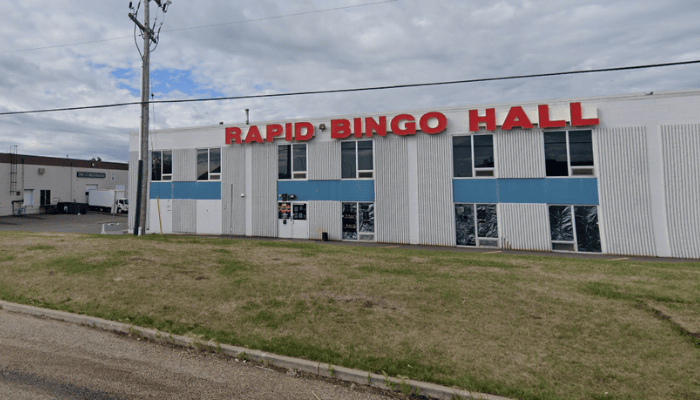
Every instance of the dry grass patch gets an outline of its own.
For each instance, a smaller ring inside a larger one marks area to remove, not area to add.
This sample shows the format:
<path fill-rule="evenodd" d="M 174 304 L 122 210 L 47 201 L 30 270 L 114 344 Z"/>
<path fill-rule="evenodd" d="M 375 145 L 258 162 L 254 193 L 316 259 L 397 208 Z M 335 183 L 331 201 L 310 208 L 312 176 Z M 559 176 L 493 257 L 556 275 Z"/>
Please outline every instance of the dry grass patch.
<path fill-rule="evenodd" d="M 351 367 L 459 386 L 467 389 L 527 399 L 641 399 L 690 398 L 700 395 L 700 379 L 692 366 L 700 365 L 700 346 L 676 327 L 691 331 L 700 324 L 700 264 L 611 263 L 601 261 L 339 246 L 309 243 L 150 236 L 141 238 L 50 234 L 25 234 L 18 236 L 0 235 L 0 249 L 9 251 L 13 260 L 1 258 L 0 296 L 5 299 L 73 311 L 239 345 Z M 660 319 L 654 308 L 670 318 Z"/>

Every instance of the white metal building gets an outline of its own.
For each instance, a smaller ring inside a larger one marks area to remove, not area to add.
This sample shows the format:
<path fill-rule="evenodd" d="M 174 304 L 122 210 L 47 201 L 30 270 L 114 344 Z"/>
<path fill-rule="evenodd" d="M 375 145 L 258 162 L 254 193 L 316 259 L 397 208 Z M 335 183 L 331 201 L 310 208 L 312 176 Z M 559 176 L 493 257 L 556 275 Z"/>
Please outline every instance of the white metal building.
<path fill-rule="evenodd" d="M 148 231 L 168 233 L 190 233 L 321 239 L 325 232 L 331 240 L 354 240 L 448 246 L 478 246 L 511 249 L 598 252 L 610 254 L 700 258 L 700 91 L 671 92 L 458 107 L 280 121 L 161 130 L 153 133 Z M 130 203 L 135 205 L 139 141 L 137 131 L 130 137 Z M 135 210 L 132 206 L 129 221 L 133 227 Z"/>
<path fill-rule="evenodd" d="M 44 212 L 46 206 L 55 205 L 59 202 L 67 202 L 88 203 L 87 192 L 92 189 L 114 189 L 118 187 L 126 188 L 128 175 L 128 164 L 120 163 L 38 156 L 10 153 L 1 153 L 0 158 L 0 176 L 4 177 L 0 182 L 0 216 L 19 214 L 36 214 Z"/>

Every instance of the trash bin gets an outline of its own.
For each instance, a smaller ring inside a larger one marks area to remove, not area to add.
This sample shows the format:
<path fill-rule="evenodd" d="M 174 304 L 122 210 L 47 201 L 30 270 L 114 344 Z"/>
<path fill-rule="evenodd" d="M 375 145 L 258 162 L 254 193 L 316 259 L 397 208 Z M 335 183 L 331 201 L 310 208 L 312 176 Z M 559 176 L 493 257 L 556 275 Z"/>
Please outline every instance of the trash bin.
<path fill-rule="evenodd" d="M 329 232 L 322 232 L 322 241 L 327 242 L 329 240 L 328 233 Z"/>

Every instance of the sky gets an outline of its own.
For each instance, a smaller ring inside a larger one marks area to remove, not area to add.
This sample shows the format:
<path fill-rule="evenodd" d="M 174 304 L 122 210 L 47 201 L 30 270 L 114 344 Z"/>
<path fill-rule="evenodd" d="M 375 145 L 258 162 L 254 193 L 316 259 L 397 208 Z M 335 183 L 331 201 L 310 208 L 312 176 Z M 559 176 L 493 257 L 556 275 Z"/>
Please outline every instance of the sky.
<path fill-rule="evenodd" d="M 211 98 L 423 83 L 700 60 L 700 4 L 695 0 L 489 0 L 279 0 L 197 1 L 173 0 L 165 14 L 151 1 L 151 22 L 161 28 L 158 45 L 151 54 L 151 92 L 155 100 Z M 0 112 L 38 110 L 140 101 L 141 72 L 140 37 L 134 38 L 135 25 L 129 18 L 129 0 L 0 0 Z M 700 89 L 700 64 L 664 68 L 362 92 L 152 105 L 150 129 L 180 128 L 245 122 L 245 109 L 250 109 L 251 124 L 260 121 L 512 102 L 674 90 Z M 128 135 L 140 127 L 140 106 L 17 115 L 0 115 L 0 152 L 17 151 L 23 154 L 123 162 L 128 161 Z M 143 3 L 137 17 L 143 22 Z"/>

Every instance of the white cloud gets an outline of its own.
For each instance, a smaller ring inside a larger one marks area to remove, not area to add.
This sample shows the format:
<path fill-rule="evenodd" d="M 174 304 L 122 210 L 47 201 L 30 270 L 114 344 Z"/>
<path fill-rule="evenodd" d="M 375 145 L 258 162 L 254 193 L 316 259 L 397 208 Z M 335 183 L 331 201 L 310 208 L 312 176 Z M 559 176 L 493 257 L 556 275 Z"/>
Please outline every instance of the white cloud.
<path fill-rule="evenodd" d="M 324 1 L 249 0 L 229 2 L 175 0 L 165 18 L 160 42 L 151 59 L 156 96 L 167 99 L 213 93 L 229 96 L 389 85 L 502 76 L 676 61 L 700 58 L 699 8 L 691 0 L 649 1 L 502 0 L 497 2 L 452 0 L 407 0 L 283 18 L 257 19 L 362 4 L 364 0 Z M 27 0 L 20 2 L 0 1 L 0 13 L 6 16 L 0 32 L 0 111 L 55 108 L 139 101 L 140 61 L 133 39 L 134 25 L 127 17 L 127 1 L 60 0 L 50 1 Z M 244 108 L 250 108 L 252 121 L 445 106 L 651 91 L 700 88 L 696 65 L 659 69 L 357 93 L 163 105 L 154 106 L 157 128 L 184 127 L 245 121 Z M 0 152 L 16 144 L 24 153 L 126 161 L 128 154 L 128 132 L 139 128 L 139 106 L 57 113 L 0 116 Z M 27 51 L 17 50 L 91 41 L 95 43 Z M 199 30 L 181 28 L 220 24 Z M 169 70 L 180 79 L 161 73 Z"/>

